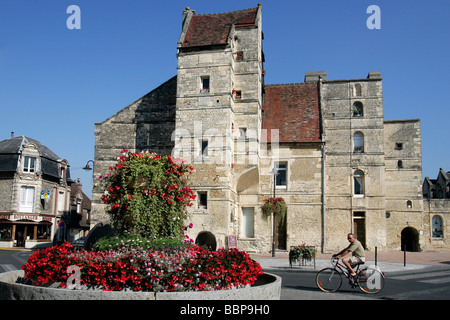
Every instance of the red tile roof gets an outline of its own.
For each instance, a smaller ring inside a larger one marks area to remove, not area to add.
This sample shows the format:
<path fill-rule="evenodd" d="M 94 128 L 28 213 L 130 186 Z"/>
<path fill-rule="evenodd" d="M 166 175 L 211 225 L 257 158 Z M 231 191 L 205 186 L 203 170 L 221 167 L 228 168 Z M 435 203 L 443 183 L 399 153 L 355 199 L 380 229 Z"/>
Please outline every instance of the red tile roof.
<path fill-rule="evenodd" d="M 247 25 L 251 25 L 255 24 L 257 12 L 257 8 L 249 9 L 224 13 L 216 14 L 193 15 L 189 24 L 182 47 L 193 47 L 226 44 L 231 27 L 233 24 L 237 26 Z"/>
<path fill-rule="evenodd" d="M 265 102 L 263 120 L 263 129 L 268 129 L 267 134 L 267 142 L 271 142 L 271 136 L 270 129 L 279 129 L 279 142 L 321 142 L 320 125 L 320 118 L 318 85 L 316 83 L 306 84 L 300 84 L 267 85 L 265 88 Z"/>

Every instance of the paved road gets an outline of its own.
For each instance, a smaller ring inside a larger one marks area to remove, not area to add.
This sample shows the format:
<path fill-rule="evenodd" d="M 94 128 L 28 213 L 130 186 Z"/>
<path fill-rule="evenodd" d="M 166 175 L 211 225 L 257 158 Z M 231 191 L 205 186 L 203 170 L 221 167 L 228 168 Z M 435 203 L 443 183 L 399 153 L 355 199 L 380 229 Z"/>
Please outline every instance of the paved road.
<path fill-rule="evenodd" d="M 282 287 L 281 300 L 371 300 L 375 299 L 396 300 L 428 299 L 439 300 L 450 300 L 450 266 L 447 264 L 437 264 L 432 265 L 413 263 L 407 263 L 405 267 L 404 263 L 384 261 L 378 261 L 377 264 L 386 275 L 386 279 L 385 286 L 380 293 L 373 295 L 369 295 L 362 292 L 357 288 L 351 288 L 345 280 L 341 288 L 335 293 L 326 293 L 319 290 L 315 283 L 315 276 L 320 269 L 331 266 L 330 259 L 317 259 L 315 268 L 313 265 L 303 266 L 295 266 L 291 268 L 287 259 L 279 258 L 255 257 L 262 267 L 265 272 L 273 273 L 282 277 Z M 368 260 L 365 265 L 374 265 L 375 261 Z"/>
<path fill-rule="evenodd" d="M 377 265 L 386 273 L 386 281 L 384 289 L 376 295 L 368 295 L 362 292 L 358 288 L 352 289 L 345 281 L 337 293 L 326 293 L 319 290 L 315 284 L 315 276 L 320 269 L 330 266 L 330 261 L 327 257 L 316 260 L 316 266 L 311 265 L 302 267 L 296 266 L 290 268 L 287 257 L 281 257 L 273 258 L 265 256 L 258 256 L 252 257 L 259 262 L 265 272 L 273 273 L 282 276 L 282 287 L 281 300 L 359 300 L 382 299 L 392 300 L 431 299 L 441 299 L 450 300 L 450 268 L 448 251 L 421 253 L 412 261 L 421 262 L 431 261 L 431 264 L 417 263 L 407 263 L 405 267 L 402 262 L 392 262 L 397 259 L 385 259 L 390 261 L 378 261 Z M 25 263 L 32 252 L 28 250 L 23 251 L 0 249 L 0 272 L 5 272 L 20 269 L 21 265 Z M 369 260 L 365 265 L 373 265 L 375 261 Z"/>
<path fill-rule="evenodd" d="M 28 250 L 19 250 L 13 249 L 15 250 L 0 249 L 0 272 L 6 272 L 21 269 L 22 264 L 26 263 L 28 258 L 32 252 Z"/>

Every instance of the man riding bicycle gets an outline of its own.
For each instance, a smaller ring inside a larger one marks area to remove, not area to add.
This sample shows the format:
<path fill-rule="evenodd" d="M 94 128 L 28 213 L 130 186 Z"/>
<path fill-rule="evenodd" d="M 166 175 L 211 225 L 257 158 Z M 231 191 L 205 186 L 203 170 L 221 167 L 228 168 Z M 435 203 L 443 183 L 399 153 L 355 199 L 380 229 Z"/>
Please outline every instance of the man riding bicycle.
<path fill-rule="evenodd" d="M 338 253 L 333 255 L 333 258 L 339 258 L 344 257 L 341 261 L 345 264 L 349 271 L 351 276 L 355 276 L 356 274 L 352 267 L 358 264 L 365 263 L 365 252 L 363 247 L 361 243 L 356 239 L 352 233 L 349 233 L 347 236 L 348 241 L 350 242 L 349 246 Z M 346 257 L 350 253 L 353 255 Z"/>

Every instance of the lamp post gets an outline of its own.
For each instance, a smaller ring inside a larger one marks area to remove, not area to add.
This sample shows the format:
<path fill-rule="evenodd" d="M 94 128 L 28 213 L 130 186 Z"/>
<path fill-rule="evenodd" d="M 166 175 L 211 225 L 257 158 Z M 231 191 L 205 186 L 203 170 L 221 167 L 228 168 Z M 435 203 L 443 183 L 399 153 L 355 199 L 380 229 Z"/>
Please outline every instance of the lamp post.
<path fill-rule="evenodd" d="M 275 241 L 276 233 L 275 214 L 276 214 L 274 210 L 273 215 L 273 221 L 272 240 L 272 257 L 275 257 Z M 272 173 L 274 177 L 273 186 L 273 198 L 277 197 L 276 196 L 276 176 L 279 174 L 278 169 L 275 165 L 271 172 L 271 175 Z"/>
<path fill-rule="evenodd" d="M 92 165 L 94 165 L 94 161 L 92 160 L 88 160 L 88 161 L 85 166 L 86 167 L 81 168 L 84 170 L 89 171 L 93 169 L 89 166 L 89 162 L 92 162 Z"/>

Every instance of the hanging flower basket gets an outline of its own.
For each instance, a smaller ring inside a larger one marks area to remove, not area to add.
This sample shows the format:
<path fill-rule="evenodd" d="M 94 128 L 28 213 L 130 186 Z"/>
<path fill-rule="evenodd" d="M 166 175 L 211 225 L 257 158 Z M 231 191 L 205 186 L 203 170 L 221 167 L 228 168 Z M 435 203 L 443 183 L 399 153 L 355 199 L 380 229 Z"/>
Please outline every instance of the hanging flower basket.
<path fill-rule="evenodd" d="M 263 204 L 261 208 L 263 213 L 265 216 L 269 216 L 273 214 L 277 214 L 281 219 L 281 221 L 283 221 L 286 215 L 287 211 L 287 205 L 284 199 L 282 198 L 268 198 L 263 200 Z"/>

